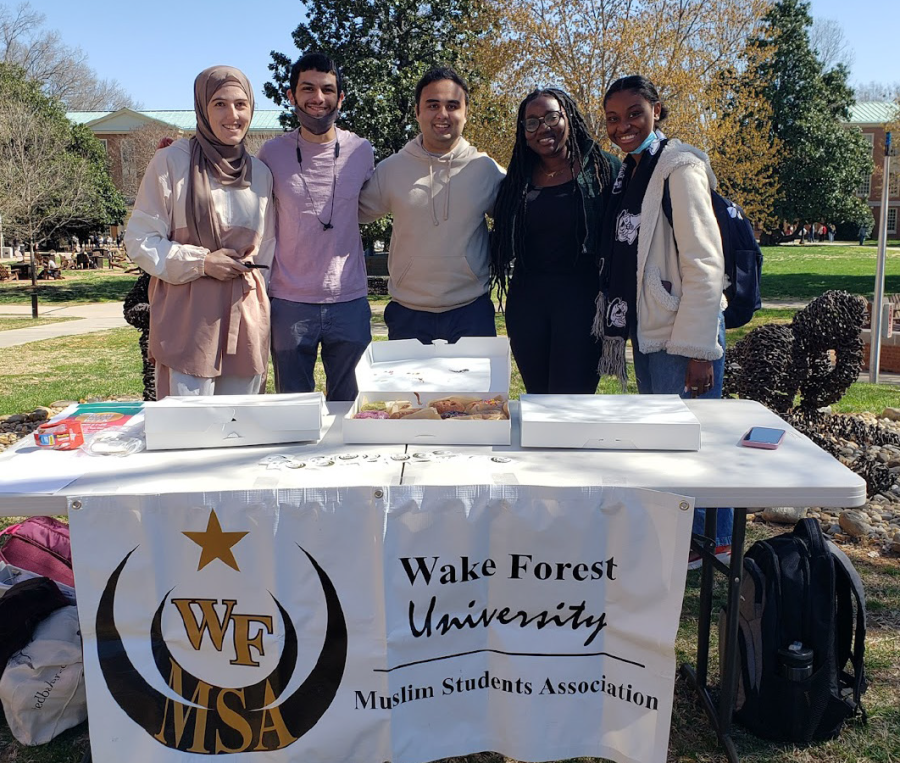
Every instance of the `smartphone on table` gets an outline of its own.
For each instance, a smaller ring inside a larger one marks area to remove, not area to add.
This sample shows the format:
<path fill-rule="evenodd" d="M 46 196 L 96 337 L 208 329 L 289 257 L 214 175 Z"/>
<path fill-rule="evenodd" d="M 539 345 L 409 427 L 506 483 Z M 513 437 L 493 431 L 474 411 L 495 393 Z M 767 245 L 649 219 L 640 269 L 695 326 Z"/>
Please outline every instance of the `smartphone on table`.
<path fill-rule="evenodd" d="M 762 427 L 752 427 L 744 436 L 741 440 L 741 446 L 750 447 L 775 450 L 781 443 L 785 434 L 785 430 L 776 428 Z"/>

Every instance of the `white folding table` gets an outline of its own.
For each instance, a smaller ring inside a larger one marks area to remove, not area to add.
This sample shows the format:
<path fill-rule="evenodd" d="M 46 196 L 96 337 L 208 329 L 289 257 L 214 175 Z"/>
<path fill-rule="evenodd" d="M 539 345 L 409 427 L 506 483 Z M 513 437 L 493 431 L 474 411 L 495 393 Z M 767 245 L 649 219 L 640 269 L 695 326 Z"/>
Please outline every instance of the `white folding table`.
<path fill-rule="evenodd" d="M 685 401 L 701 423 L 701 448 L 698 452 L 523 449 L 520 445 L 518 413 L 514 403 L 511 446 L 442 446 L 430 444 L 343 445 L 341 424 L 350 404 L 330 404 L 325 437 L 318 443 L 201 450 L 143 452 L 122 458 L 108 457 L 93 458 L 85 474 L 54 494 L 2 493 L 2 484 L 16 472 L 17 459 L 28 450 L 27 441 L 0 457 L 0 516 L 65 514 L 70 497 L 105 494 L 143 494 L 321 487 L 409 485 L 514 484 L 549 486 L 620 486 L 657 489 L 694 497 L 698 507 L 735 507 L 733 550 L 730 566 L 715 562 L 708 539 L 715 537 L 716 511 L 707 511 L 701 584 L 701 604 L 696 671 L 685 665 L 682 670 L 696 687 L 704 707 L 731 761 L 738 759 L 729 731 L 737 679 L 737 614 L 747 513 L 772 506 L 854 507 L 865 503 L 865 482 L 758 402 L 731 399 Z M 715 567 L 728 573 L 727 646 L 718 707 L 712 702 L 707 684 L 713 577 Z M 753 426 L 781 427 L 788 431 L 780 448 L 772 451 L 740 447 L 740 438 Z M 294 469 L 269 469 L 264 458 L 281 454 L 305 461 L 306 466 Z M 465 456 L 480 456 L 477 469 L 461 468 Z"/>

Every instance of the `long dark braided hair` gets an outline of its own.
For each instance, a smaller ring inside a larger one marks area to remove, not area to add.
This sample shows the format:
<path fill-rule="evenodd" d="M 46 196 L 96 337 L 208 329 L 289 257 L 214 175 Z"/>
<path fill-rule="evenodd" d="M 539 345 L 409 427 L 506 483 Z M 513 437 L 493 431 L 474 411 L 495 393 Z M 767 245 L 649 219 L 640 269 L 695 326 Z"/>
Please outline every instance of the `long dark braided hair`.
<path fill-rule="evenodd" d="M 607 156 L 594 140 L 574 100 L 561 89 L 549 87 L 534 90 L 520 104 L 517 115 L 515 144 L 505 178 L 500 187 L 494 209 L 494 228 L 491 240 L 491 287 L 496 287 L 502 305 L 506 295 L 512 263 L 518 256 L 521 264 L 521 256 L 524 249 L 524 212 L 527 202 L 528 189 L 537 156 L 527 145 L 524 128 L 525 111 L 529 103 L 539 97 L 545 96 L 556 100 L 568 122 L 569 129 L 566 146 L 570 169 L 574 179 L 591 167 L 601 190 L 613 183 L 612 167 Z M 579 218 L 586 236 L 587 223 L 584 199 L 580 190 L 575 196 Z"/>

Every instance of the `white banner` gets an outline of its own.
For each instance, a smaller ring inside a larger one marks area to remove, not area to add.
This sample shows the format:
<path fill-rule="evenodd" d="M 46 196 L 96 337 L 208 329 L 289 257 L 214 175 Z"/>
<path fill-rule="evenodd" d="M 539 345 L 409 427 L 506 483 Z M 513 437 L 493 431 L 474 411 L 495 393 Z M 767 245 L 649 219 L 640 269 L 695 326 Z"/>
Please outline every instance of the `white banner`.
<path fill-rule="evenodd" d="M 358 761 L 417 763 L 489 749 L 520 760 L 541 761 L 587 756 L 648 763 L 666 760 L 675 673 L 674 643 L 683 596 L 693 500 L 663 493 L 621 488 L 472 487 L 397 487 L 72 498 L 69 511 L 87 685 L 91 741 L 95 761 L 183 763 L 213 754 L 253 752 L 252 761 L 331 763 Z"/>

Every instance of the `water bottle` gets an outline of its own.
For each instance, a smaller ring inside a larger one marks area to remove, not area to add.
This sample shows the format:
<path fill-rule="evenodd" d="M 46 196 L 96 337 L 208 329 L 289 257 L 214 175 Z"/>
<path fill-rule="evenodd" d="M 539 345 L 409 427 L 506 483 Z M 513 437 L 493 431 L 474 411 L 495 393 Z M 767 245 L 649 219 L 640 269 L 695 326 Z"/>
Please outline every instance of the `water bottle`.
<path fill-rule="evenodd" d="M 813 650 L 803 646 L 802 642 L 796 641 L 788 646 L 778 649 L 780 674 L 790 681 L 799 682 L 811 677 L 813 672 Z"/>

